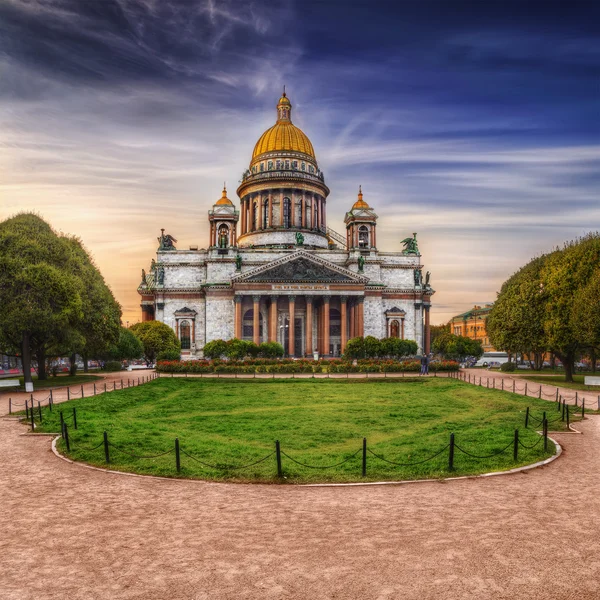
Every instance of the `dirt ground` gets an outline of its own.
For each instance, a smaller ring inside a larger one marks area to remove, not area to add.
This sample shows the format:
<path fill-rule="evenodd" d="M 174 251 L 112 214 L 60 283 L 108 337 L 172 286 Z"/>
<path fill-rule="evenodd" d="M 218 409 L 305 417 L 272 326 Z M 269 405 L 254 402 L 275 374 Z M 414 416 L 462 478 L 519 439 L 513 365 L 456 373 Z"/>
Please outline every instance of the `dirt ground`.
<path fill-rule="evenodd" d="M 62 461 L 52 454 L 50 437 L 23 436 L 26 427 L 4 417 L 0 421 L 0 599 L 27 599 L 320 599 L 353 600 L 502 599 L 506 598 L 598 600 L 600 590 L 600 415 L 576 425 L 584 433 L 554 435 L 563 446 L 563 455 L 548 466 L 522 474 L 447 482 L 431 482 L 405 485 L 326 488 L 229 484 L 152 479 L 105 473 Z M 1 401 L 0 412 L 6 412 L 5 400 Z"/>

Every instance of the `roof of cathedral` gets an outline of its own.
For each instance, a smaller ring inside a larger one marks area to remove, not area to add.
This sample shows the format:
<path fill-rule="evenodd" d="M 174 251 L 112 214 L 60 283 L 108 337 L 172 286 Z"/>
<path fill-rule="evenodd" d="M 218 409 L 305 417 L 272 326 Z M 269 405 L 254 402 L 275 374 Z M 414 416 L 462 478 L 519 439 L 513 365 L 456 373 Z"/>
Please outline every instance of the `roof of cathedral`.
<path fill-rule="evenodd" d="M 370 209 L 369 205 L 363 200 L 363 196 L 361 186 L 359 186 L 358 200 L 353 204 L 352 210 L 359 209 Z"/>
<path fill-rule="evenodd" d="M 252 156 L 252 160 L 264 153 L 281 150 L 290 151 L 294 151 L 306 154 L 316 159 L 312 144 L 304 132 L 291 123 L 291 111 L 292 105 L 284 92 L 277 105 L 278 117 L 276 124 L 264 132 L 256 144 Z"/>
<path fill-rule="evenodd" d="M 216 205 L 233 205 L 232 201 L 227 197 L 227 193 L 225 185 L 224 186 L 222 193 L 222 197 L 216 202 Z"/>

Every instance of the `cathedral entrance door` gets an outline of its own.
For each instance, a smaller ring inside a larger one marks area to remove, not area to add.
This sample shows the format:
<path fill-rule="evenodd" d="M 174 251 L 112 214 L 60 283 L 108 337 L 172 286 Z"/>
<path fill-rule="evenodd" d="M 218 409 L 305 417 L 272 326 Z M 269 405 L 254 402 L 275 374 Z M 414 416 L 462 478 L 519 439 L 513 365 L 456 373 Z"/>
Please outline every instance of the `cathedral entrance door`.
<path fill-rule="evenodd" d="M 294 343 L 294 355 L 301 358 L 304 354 L 305 336 L 304 315 L 295 316 Z M 285 355 L 288 356 L 289 342 L 289 330 L 290 324 L 289 317 L 289 313 L 285 312 L 280 315 L 279 324 L 278 340 L 280 344 L 282 344 L 285 350 Z"/>

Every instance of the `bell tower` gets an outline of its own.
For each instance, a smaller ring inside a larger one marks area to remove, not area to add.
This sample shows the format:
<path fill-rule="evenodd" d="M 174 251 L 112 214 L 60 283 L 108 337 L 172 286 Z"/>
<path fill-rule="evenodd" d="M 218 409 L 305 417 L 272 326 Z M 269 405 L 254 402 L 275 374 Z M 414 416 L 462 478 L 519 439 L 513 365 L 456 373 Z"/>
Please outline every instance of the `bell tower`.
<path fill-rule="evenodd" d="M 378 217 L 371 207 L 364 201 L 361 186 L 359 186 L 358 198 L 350 211 L 346 214 L 344 222 L 345 222 L 347 231 L 347 246 L 348 250 L 360 250 L 367 251 L 376 250 L 376 222 Z"/>
<path fill-rule="evenodd" d="M 213 209 L 209 210 L 210 234 L 209 248 L 218 250 L 225 253 L 231 248 L 237 248 L 237 225 L 239 218 L 239 211 L 236 210 L 234 205 L 227 196 L 227 192 L 225 184 L 224 185 L 221 198 L 213 205 Z"/>

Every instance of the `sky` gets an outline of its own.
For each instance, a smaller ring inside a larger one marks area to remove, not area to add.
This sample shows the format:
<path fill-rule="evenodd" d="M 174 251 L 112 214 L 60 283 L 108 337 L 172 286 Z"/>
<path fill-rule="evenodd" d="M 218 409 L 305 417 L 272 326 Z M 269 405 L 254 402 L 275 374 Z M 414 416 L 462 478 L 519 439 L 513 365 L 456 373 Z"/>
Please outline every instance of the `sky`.
<path fill-rule="evenodd" d="M 141 320 L 137 287 L 155 252 L 161 227 L 178 239 L 179 248 L 208 246 L 207 212 L 220 196 L 224 180 L 232 200 L 257 138 L 276 121 L 275 106 L 284 85 L 293 105 L 293 121 L 310 137 L 330 191 L 327 225 L 343 233 L 343 216 L 355 200 L 359 184 L 378 216 L 378 249 L 398 252 L 401 240 L 415 231 L 433 289 L 432 323 L 441 323 L 475 305 L 493 301 L 503 281 L 532 257 L 600 227 L 600 2 L 441 0 L 266 0 L 1 0 L 0 5 L 0 220 L 22 211 L 35 211 L 59 231 L 80 236 L 123 308 L 123 323 Z"/>

